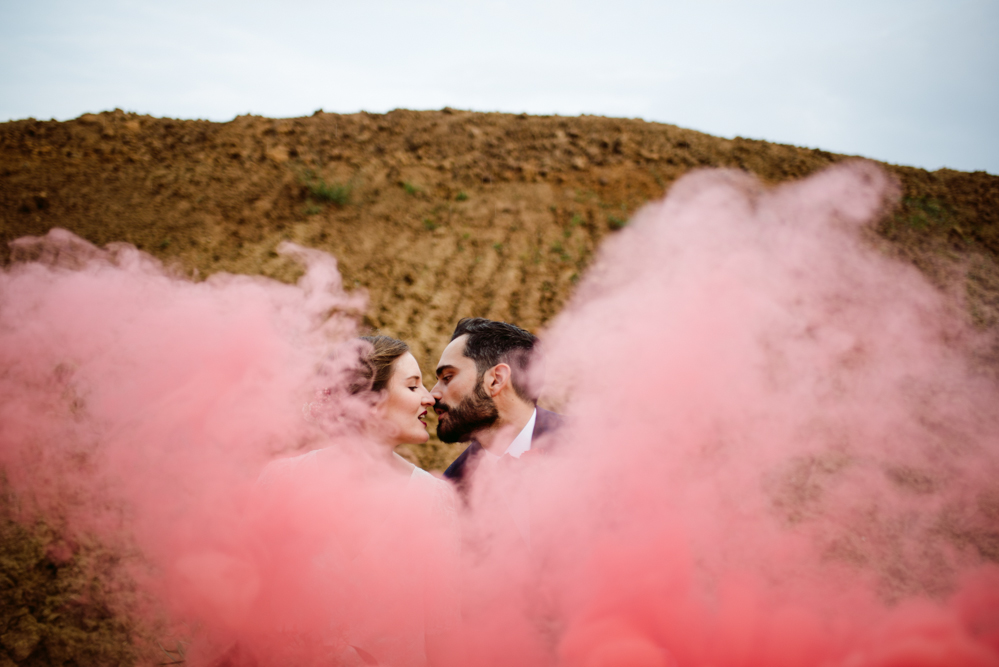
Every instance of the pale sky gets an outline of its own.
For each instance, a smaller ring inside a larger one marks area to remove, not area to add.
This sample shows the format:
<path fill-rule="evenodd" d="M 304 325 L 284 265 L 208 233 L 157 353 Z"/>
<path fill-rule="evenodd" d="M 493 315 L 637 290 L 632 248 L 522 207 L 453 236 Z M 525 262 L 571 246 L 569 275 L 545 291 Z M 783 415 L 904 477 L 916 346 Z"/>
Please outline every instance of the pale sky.
<path fill-rule="evenodd" d="M 245 112 L 273 117 L 306 116 L 318 109 L 337 112 L 454 108 L 515 113 L 641 117 L 727 137 L 742 136 L 829 150 L 933 169 L 942 167 L 999 174 L 999 0 L 760 0 L 615 1 L 513 0 L 507 2 L 362 0 L 356 2 L 289 0 L 281 2 L 0 0 L 0 121 L 27 117 L 64 119 L 115 108 L 158 116 L 226 121 Z"/>

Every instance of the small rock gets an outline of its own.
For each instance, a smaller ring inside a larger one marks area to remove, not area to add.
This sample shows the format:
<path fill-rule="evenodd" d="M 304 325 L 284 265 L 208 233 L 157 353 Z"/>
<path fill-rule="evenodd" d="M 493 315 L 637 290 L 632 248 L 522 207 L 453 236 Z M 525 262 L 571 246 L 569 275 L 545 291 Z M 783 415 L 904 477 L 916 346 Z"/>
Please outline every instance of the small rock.
<path fill-rule="evenodd" d="M 287 147 L 282 145 L 277 145 L 266 150 L 265 156 L 276 163 L 281 164 L 288 161 L 289 157 L 289 151 Z"/>

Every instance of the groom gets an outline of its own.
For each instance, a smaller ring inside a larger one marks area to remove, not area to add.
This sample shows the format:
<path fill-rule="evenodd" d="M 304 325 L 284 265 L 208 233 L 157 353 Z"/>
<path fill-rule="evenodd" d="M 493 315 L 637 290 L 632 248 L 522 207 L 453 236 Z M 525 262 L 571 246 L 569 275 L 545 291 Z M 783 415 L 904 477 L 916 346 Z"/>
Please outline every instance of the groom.
<path fill-rule="evenodd" d="M 466 318 L 459 321 L 436 369 L 437 383 L 431 392 L 436 401 L 434 409 L 438 416 L 437 435 L 445 443 L 471 441 L 470 445 L 445 471 L 444 476 L 461 485 L 484 456 L 498 458 L 505 456 L 519 458 L 532 449 L 537 450 L 536 441 L 540 436 L 559 428 L 563 417 L 536 406 L 537 396 L 528 384 L 527 367 L 538 339 L 529 332 L 511 324 L 479 318 Z"/>

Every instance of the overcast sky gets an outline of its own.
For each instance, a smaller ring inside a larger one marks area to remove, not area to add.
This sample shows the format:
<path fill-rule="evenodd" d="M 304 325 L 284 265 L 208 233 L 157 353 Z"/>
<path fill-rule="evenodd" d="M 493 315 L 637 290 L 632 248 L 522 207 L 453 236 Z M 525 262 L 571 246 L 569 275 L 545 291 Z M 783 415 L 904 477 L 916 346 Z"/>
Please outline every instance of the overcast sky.
<path fill-rule="evenodd" d="M 538 0 L 501 2 L 385 0 L 255 2 L 0 0 L 0 121 L 27 117 L 64 119 L 115 108 L 160 116 L 227 121 L 244 112 L 277 117 L 309 115 L 318 108 L 339 112 L 453 108 L 547 114 L 641 117 L 728 137 L 743 136 L 823 149 L 934 169 L 943 167 L 999 173 L 999 0 L 769 0 L 601 1 Z"/>

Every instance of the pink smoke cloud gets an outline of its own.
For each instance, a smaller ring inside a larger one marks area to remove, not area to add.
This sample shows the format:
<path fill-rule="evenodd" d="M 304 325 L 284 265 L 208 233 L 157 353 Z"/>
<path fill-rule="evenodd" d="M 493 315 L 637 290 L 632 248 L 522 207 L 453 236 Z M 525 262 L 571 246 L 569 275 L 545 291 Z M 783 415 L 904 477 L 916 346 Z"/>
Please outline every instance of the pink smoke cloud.
<path fill-rule="evenodd" d="M 744 173 L 707 171 L 687 176 L 606 243 L 569 304 L 545 333 L 547 396 L 563 405 L 569 424 L 555 435 L 551 454 L 479 469 L 465 501 L 403 483 L 368 455 L 363 437 L 349 428 L 367 409 L 337 389 L 364 297 L 343 293 L 332 257 L 290 246 L 307 270 L 296 286 L 230 275 L 192 283 L 127 245 L 99 250 L 64 232 L 15 242 L 15 262 L 0 274 L 0 464 L 18 496 L 77 535 L 93 533 L 138 552 L 130 572 L 176 629 L 194 638 L 188 664 L 366 664 L 448 664 L 475 665 L 837 665 L 863 667 L 999 664 L 999 576 L 996 561 L 998 420 L 995 382 L 968 361 L 981 341 L 957 308 L 910 266 L 880 254 L 866 229 L 897 197 L 894 184 L 874 165 L 856 161 L 769 191 Z M 316 389 L 329 389 L 325 407 L 341 427 L 315 417 Z M 310 449 L 306 458 L 268 463 Z"/>
<path fill-rule="evenodd" d="M 745 173 L 699 172 L 678 181 L 666 199 L 642 210 L 624 231 L 606 243 L 574 298 L 546 333 L 548 389 L 563 400 L 573 425 L 558 437 L 557 453 L 528 473 L 532 504 L 532 557 L 525 567 L 526 584 L 520 604 L 537 638 L 532 661 L 575 665 L 622 664 L 804 665 L 995 664 L 995 529 L 995 485 L 999 435 L 995 382 L 968 363 L 980 340 L 953 305 L 911 266 L 883 256 L 865 231 L 895 198 L 895 185 L 876 166 L 856 161 L 768 192 Z M 481 489 L 480 507 L 496 506 L 503 491 Z M 536 628 L 545 619 L 559 630 L 546 641 Z M 980 594 L 974 613 L 961 601 Z"/>

